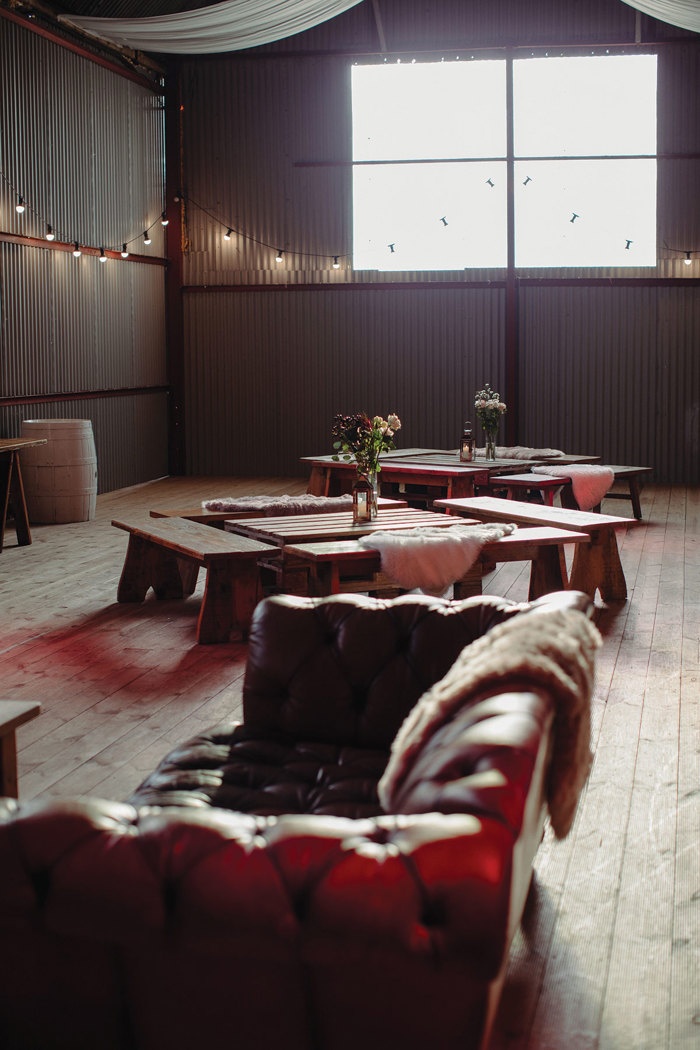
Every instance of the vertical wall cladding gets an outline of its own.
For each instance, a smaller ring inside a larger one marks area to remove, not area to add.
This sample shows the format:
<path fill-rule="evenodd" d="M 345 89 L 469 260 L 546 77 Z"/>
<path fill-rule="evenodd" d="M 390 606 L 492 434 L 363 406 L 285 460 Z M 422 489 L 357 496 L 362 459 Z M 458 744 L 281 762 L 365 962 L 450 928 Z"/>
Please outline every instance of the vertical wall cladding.
<path fill-rule="evenodd" d="M 554 288 L 524 288 L 521 294 L 520 437 L 523 444 L 556 447 L 577 454 L 598 454 L 608 463 L 655 465 L 656 429 L 659 425 L 656 401 L 658 305 L 655 289 L 638 287 L 628 289 L 580 287 Z"/>
<path fill-rule="evenodd" d="M 520 415 L 521 440 L 526 444 L 558 447 L 570 452 L 600 454 L 604 462 L 654 466 L 656 479 L 700 484 L 700 288 L 566 288 L 529 288 L 524 291 L 521 310 Z"/>
<path fill-rule="evenodd" d="M 0 407 L 0 429 L 3 434 L 20 435 L 22 420 L 65 418 L 91 420 L 97 452 L 98 492 L 111 491 L 166 475 L 168 471 L 167 456 L 167 394 L 155 393 L 150 395 L 87 399 L 78 401 L 48 402 Z"/>
<path fill-rule="evenodd" d="M 336 412 L 398 413 L 403 422 L 398 447 L 456 447 L 464 418 L 471 417 L 474 390 L 484 382 L 504 383 L 503 290 L 380 289 L 277 292 L 195 293 L 186 297 L 186 321 L 189 458 L 189 472 L 298 476 L 305 473 L 300 456 L 331 452 L 330 424 Z"/>
<path fill-rule="evenodd" d="M 186 293 L 189 471 L 298 474 L 298 456 L 328 450 L 330 421 L 336 411 L 396 411 L 405 421 L 400 444 L 453 447 L 475 390 L 485 382 L 504 389 L 504 271 L 361 273 L 352 269 L 352 213 L 350 75 L 353 48 L 382 61 L 372 6 L 365 3 L 309 32 L 251 54 L 184 63 L 185 185 L 189 199 L 185 283 L 201 290 Z M 610 462 L 651 464 L 658 480 L 697 480 L 697 438 L 678 437 L 697 423 L 698 288 L 691 280 L 700 277 L 699 117 L 700 49 L 694 35 L 688 41 L 659 47 L 659 150 L 673 155 L 658 165 L 658 266 L 645 268 L 532 269 L 519 271 L 519 444 L 558 445 L 570 451 L 598 453 Z M 588 45 L 627 44 L 638 29 L 653 41 L 656 24 L 618 0 L 465 3 L 460 0 L 382 0 L 379 9 L 389 52 L 422 57 L 469 47 L 569 45 L 581 55 Z M 672 287 L 652 283 L 658 278 L 691 279 Z M 481 288 L 459 287 L 461 279 L 484 283 Z M 548 287 L 529 284 L 526 279 L 549 279 Z M 683 263 L 685 249 L 694 252 L 690 268 Z M 285 291 L 267 285 L 313 286 Z M 217 295 L 200 289 L 226 285 Z M 657 38 L 685 36 L 670 30 Z M 621 283 L 631 277 L 649 286 Z M 683 423 L 672 423 L 678 405 Z M 610 277 L 610 287 L 593 284 Z"/>
<path fill-rule="evenodd" d="M 163 96 L 0 18 L 0 229 L 8 233 L 44 239 L 49 222 L 59 242 L 79 242 L 81 246 L 119 250 L 126 241 L 131 252 L 163 255 L 163 232 L 159 219 L 163 209 L 164 125 Z M 148 394 L 139 409 L 134 398 L 51 403 L 51 395 L 165 385 L 166 381 L 164 267 L 114 259 L 101 264 L 96 256 L 52 250 L 21 243 L 0 244 L 0 315 L 3 349 L 0 365 L 0 397 L 11 398 L 46 395 L 43 417 L 63 416 L 68 403 L 74 407 L 68 414 L 83 418 L 89 405 L 104 468 L 99 474 L 100 490 L 143 480 L 146 461 L 138 444 L 142 436 L 148 437 L 157 473 L 164 473 L 166 397 Z M 27 417 L 26 407 L 4 408 L 1 433 L 16 433 L 15 420 Z M 146 405 L 163 418 L 140 426 Z M 15 210 L 16 194 L 22 194 L 28 209 L 20 216 Z M 153 223 L 151 249 L 143 247 L 143 231 Z"/>

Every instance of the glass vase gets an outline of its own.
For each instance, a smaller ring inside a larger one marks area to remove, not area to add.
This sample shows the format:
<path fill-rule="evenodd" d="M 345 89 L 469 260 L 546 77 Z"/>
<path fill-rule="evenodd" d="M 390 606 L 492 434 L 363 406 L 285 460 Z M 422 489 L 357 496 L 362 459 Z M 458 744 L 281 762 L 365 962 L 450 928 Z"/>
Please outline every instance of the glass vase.
<path fill-rule="evenodd" d="M 491 433 L 487 433 L 485 436 L 485 458 L 488 460 L 495 460 L 496 456 L 495 434 Z"/>

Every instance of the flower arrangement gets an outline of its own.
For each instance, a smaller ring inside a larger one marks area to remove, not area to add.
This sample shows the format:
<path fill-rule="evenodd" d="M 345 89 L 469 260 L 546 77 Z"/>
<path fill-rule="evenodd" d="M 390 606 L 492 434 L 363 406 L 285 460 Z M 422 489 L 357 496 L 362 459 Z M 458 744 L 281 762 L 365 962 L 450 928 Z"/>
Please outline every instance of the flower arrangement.
<path fill-rule="evenodd" d="M 393 436 L 401 427 L 401 421 L 397 415 L 391 413 L 386 420 L 379 416 L 374 416 L 371 420 L 365 412 L 351 415 L 338 414 L 334 417 L 332 427 L 333 447 L 339 454 L 334 454 L 333 459 L 355 460 L 358 472 L 367 477 L 378 472 L 381 468 L 379 464 L 379 454 L 394 448 Z"/>
<path fill-rule="evenodd" d="M 487 382 L 484 388 L 476 393 L 474 404 L 477 416 L 485 433 L 486 441 L 485 455 L 487 459 L 495 459 L 495 438 L 502 416 L 507 410 L 506 404 L 501 401 L 499 393 L 494 391 Z"/>
<path fill-rule="evenodd" d="M 500 394 L 494 391 L 489 384 L 485 384 L 484 388 L 476 393 L 474 404 L 477 416 L 486 434 L 494 436 L 500 424 L 502 415 L 507 411 L 507 406 L 500 398 Z"/>

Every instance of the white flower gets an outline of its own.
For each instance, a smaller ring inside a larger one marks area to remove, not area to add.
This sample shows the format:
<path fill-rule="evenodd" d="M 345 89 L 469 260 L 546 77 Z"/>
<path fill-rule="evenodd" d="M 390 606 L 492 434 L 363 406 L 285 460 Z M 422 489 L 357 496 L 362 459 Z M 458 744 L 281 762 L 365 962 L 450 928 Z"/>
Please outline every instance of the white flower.
<path fill-rule="evenodd" d="M 401 428 L 401 422 L 398 416 L 392 413 L 388 418 L 388 423 L 391 430 L 395 432 Z"/>
<path fill-rule="evenodd" d="M 507 409 L 507 407 L 505 403 L 501 402 L 498 404 L 498 408 L 501 413 L 504 413 Z"/>

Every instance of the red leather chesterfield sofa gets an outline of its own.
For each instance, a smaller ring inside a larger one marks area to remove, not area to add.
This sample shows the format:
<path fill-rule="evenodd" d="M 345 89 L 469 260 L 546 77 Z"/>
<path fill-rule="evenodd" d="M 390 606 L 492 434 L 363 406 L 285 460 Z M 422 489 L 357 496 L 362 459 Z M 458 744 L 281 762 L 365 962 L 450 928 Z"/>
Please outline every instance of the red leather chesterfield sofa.
<path fill-rule="evenodd" d="M 512 937 L 522 912 L 545 817 L 544 799 L 552 758 L 554 704 L 546 689 L 524 680 L 482 690 L 432 735 L 403 780 L 395 813 L 383 812 L 376 791 L 398 729 L 421 695 L 442 679 L 464 647 L 502 622 L 554 608 L 588 609 L 586 596 L 566 591 L 526 605 L 486 596 L 454 602 L 412 595 L 387 602 L 345 594 L 324 600 L 279 596 L 260 603 L 251 628 L 244 691 L 244 723 L 223 725 L 170 754 L 126 804 L 99 800 L 0 802 L 0 1046 L 5 1050 L 191 1050 L 196 1047 L 248 1050 L 465 1050 L 485 1045 Z"/>

